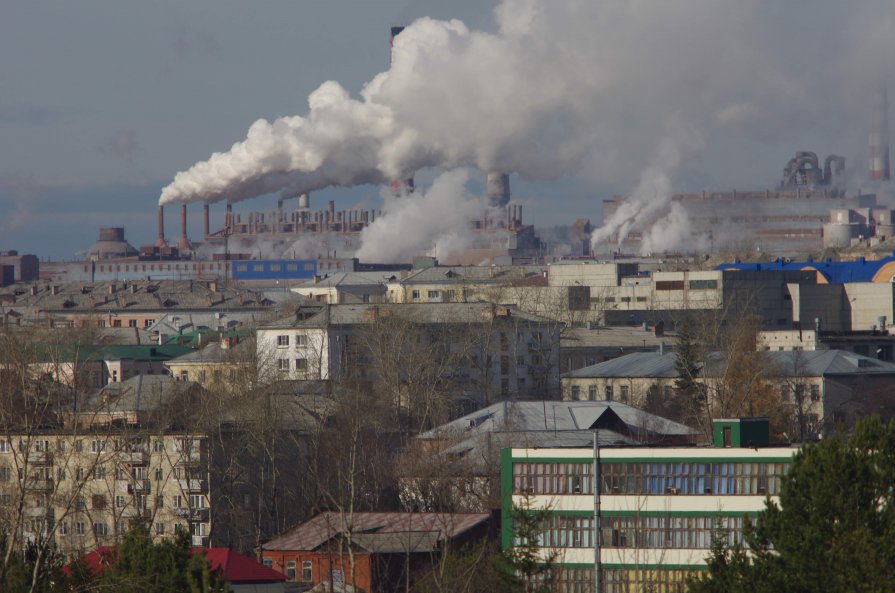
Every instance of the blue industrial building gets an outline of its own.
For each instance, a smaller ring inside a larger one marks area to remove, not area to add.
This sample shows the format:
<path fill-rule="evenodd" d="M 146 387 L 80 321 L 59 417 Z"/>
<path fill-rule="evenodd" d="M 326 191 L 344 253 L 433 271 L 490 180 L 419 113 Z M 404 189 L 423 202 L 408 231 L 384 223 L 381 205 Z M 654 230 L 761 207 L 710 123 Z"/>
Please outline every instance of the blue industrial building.
<path fill-rule="evenodd" d="M 726 263 L 716 266 L 715 270 L 768 271 L 816 271 L 818 275 L 817 282 L 823 284 L 842 284 L 858 282 L 890 282 L 895 281 L 895 253 L 891 256 L 877 260 L 868 260 L 862 257 L 852 261 L 835 261 L 828 259 L 820 261 L 815 261 L 810 258 L 804 261 L 791 261 L 780 258 L 773 262 L 744 263 L 736 259 L 734 263 Z"/>

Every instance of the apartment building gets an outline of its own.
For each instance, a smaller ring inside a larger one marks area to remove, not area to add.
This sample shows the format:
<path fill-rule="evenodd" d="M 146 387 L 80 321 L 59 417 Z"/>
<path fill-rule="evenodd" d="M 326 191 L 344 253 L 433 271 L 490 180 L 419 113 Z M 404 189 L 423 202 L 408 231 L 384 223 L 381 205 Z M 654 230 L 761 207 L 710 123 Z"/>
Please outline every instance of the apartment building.
<path fill-rule="evenodd" d="M 433 380 L 452 380 L 459 386 L 473 386 L 503 395 L 535 396 L 548 399 L 559 397 L 559 322 L 520 311 L 515 307 L 481 303 L 427 303 L 394 305 L 331 305 L 300 309 L 294 316 L 260 326 L 257 331 L 257 355 L 259 367 L 269 380 L 338 380 L 350 377 L 373 381 L 386 363 L 404 365 L 400 372 L 409 373 L 426 370 Z M 418 368 L 406 368 L 412 360 Z"/>
<path fill-rule="evenodd" d="M 130 430 L 96 428 L 80 431 L 71 429 L 27 434 L 10 434 L 0 439 L 0 522 L 4 531 L 23 541 L 53 541 L 60 552 L 72 558 L 98 546 L 116 544 L 132 520 L 147 521 L 155 538 L 170 538 L 182 530 L 190 532 L 193 546 L 207 546 L 211 528 L 208 452 L 206 435 L 186 432 L 163 434 Z"/>
<path fill-rule="evenodd" d="M 506 550 L 520 543 L 514 532 L 514 508 L 546 509 L 548 515 L 537 542 L 544 557 L 554 556 L 555 590 L 564 593 L 594 592 L 597 577 L 600 581 L 600 590 L 606 593 L 684 593 L 688 575 L 705 569 L 715 532 L 725 530 L 730 543 L 743 542 L 743 524 L 764 508 L 766 497 L 775 500 L 796 448 L 767 446 L 768 430 L 767 419 L 716 420 L 714 447 L 625 447 L 599 448 L 595 457 L 593 448 L 514 448 L 501 450 L 502 546 Z"/>

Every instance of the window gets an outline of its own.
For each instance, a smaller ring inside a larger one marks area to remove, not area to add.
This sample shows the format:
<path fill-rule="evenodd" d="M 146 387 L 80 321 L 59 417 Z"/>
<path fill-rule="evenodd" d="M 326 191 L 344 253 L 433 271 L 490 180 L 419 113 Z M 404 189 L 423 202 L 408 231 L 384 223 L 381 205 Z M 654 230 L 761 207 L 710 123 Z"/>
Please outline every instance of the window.
<path fill-rule="evenodd" d="M 136 328 L 137 326 L 137 320 L 135 319 L 131 319 L 128 323 L 130 328 Z"/>
<path fill-rule="evenodd" d="M 164 523 L 155 523 L 155 531 L 156 535 L 164 535 L 165 531 L 165 527 Z"/>
<path fill-rule="evenodd" d="M 83 450 L 83 441 L 79 439 L 75 441 L 75 448 L 76 452 L 82 452 Z"/>
<path fill-rule="evenodd" d="M 176 496 L 172 496 L 172 507 L 176 509 L 177 509 L 181 508 L 181 504 L 182 498 L 180 495 L 174 495 Z"/>
<path fill-rule="evenodd" d="M 155 471 L 155 480 L 160 482 L 163 478 L 163 470 L 160 468 L 156 468 Z"/>
<path fill-rule="evenodd" d="M 147 328 L 152 325 L 153 321 L 150 319 L 144 319 L 144 323 L 143 324 L 144 328 Z"/>
<path fill-rule="evenodd" d="M 290 363 L 289 359 L 277 359 L 277 367 L 279 372 L 288 372 L 290 369 Z"/>
<path fill-rule="evenodd" d="M 717 289 L 717 280 L 689 280 L 689 288 L 694 290 Z"/>
<path fill-rule="evenodd" d="M 93 468 L 92 473 L 92 478 L 95 480 L 100 480 L 105 479 L 105 467 L 98 466 Z"/>
<path fill-rule="evenodd" d="M 574 386 L 571 386 L 571 399 L 576 400 L 580 399 L 580 386 L 576 385 L 572 385 Z"/>
<path fill-rule="evenodd" d="M 620 401 L 624 403 L 628 402 L 629 396 L 629 386 L 625 385 L 621 385 L 623 386 L 620 386 Z"/>
<path fill-rule="evenodd" d="M 296 347 L 303 347 L 307 345 L 307 335 L 303 334 L 299 334 L 295 335 L 295 343 Z"/>
<path fill-rule="evenodd" d="M 3 466 L 5 467 L 0 467 L 0 481 L 6 482 L 11 480 L 11 474 L 12 476 L 11 468 L 7 466 Z"/>
<path fill-rule="evenodd" d="M 106 445 L 105 441 L 97 440 L 93 440 L 91 443 L 91 451 L 94 453 L 100 453 L 104 451 Z"/>
<path fill-rule="evenodd" d="M 604 388 L 604 400 L 607 401 L 612 401 L 613 397 L 613 386 L 611 385 L 606 385 Z"/>
<path fill-rule="evenodd" d="M 84 536 L 85 534 L 85 526 L 84 522 L 80 521 L 79 521 L 75 523 L 76 529 L 76 534 L 79 536 Z"/>
<path fill-rule="evenodd" d="M 96 536 L 106 536 L 108 531 L 106 523 L 100 522 L 94 522 L 93 525 L 93 531 Z"/>
<path fill-rule="evenodd" d="M 190 495 L 190 508 L 197 509 L 201 509 L 206 508 L 205 497 L 201 495 Z"/>
<path fill-rule="evenodd" d="M 597 397 L 597 386 L 595 385 L 592 385 L 588 386 L 588 400 L 593 401 L 595 401 Z"/>
<path fill-rule="evenodd" d="M 308 583 L 312 582 L 312 561 L 302 561 L 301 579 L 303 583 Z"/>
<path fill-rule="evenodd" d="M 417 301 L 420 299 L 420 291 L 418 290 L 413 290 L 412 293 L 412 300 Z"/>
<path fill-rule="evenodd" d="M 189 375 L 188 371 L 184 370 L 181 370 L 179 374 L 179 380 L 185 382 L 189 380 Z"/>
<path fill-rule="evenodd" d="M 268 558 L 263 558 L 262 560 L 262 564 L 266 567 L 268 568 L 272 568 L 272 559 Z"/>
<path fill-rule="evenodd" d="M 59 531 L 59 534 L 63 536 L 68 535 L 68 526 L 67 522 L 63 521 L 61 522 L 60 522 L 58 527 Z"/>
<path fill-rule="evenodd" d="M 288 581 L 296 581 L 296 561 L 288 561 L 286 564 L 286 576 Z"/>
<path fill-rule="evenodd" d="M 120 495 L 116 495 L 115 498 L 115 507 L 118 508 L 122 508 L 126 506 L 126 499 L 125 497 Z"/>
<path fill-rule="evenodd" d="M 287 335 L 278 335 L 277 338 L 277 347 L 281 348 L 290 346 L 289 345 L 289 336 Z"/>
<path fill-rule="evenodd" d="M 427 295 L 429 300 L 435 300 L 440 299 L 440 291 L 434 290 L 429 290 Z"/>
<path fill-rule="evenodd" d="M 307 359 L 303 358 L 295 358 L 295 371 L 307 371 L 308 367 L 308 363 Z"/>
<path fill-rule="evenodd" d="M 11 450 L 10 444 L 8 440 L 0 440 L 0 453 L 9 453 Z"/>
<path fill-rule="evenodd" d="M 164 506 L 164 496 L 162 495 L 157 495 L 155 499 L 155 508 L 158 509 L 162 509 Z"/>
<path fill-rule="evenodd" d="M 198 373 L 198 382 L 204 384 L 206 381 L 206 371 L 204 370 L 199 370 Z"/>
<path fill-rule="evenodd" d="M 65 481 L 67 478 L 67 472 L 65 468 L 59 467 L 61 468 L 57 468 L 57 480 L 61 482 L 61 481 Z"/>
<path fill-rule="evenodd" d="M 678 281 L 655 281 L 655 290 L 659 291 L 684 290 L 684 283 L 682 279 Z"/>
<path fill-rule="evenodd" d="M 104 510 L 106 507 L 106 497 L 101 494 L 96 494 L 91 497 L 92 503 L 92 508 L 96 510 Z"/>
<path fill-rule="evenodd" d="M 820 386 L 813 383 L 810 387 L 810 397 L 812 402 L 816 402 L 820 401 Z"/>

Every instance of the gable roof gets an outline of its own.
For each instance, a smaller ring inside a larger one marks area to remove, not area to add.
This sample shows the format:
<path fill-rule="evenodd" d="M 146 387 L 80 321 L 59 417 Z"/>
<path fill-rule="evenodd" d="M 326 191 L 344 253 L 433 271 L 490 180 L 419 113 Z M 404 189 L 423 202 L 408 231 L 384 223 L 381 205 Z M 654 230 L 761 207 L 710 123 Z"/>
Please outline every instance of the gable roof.
<path fill-rule="evenodd" d="M 562 377 L 578 378 L 617 377 L 656 377 L 673 378 L 678 375 L 676 367 L 676 357 L 674 353 L 642 352 L 636 352 L 562 374 Z"/>
<path fill-rule="evenodd" d="M 389 553 L 395 551 L 419 551 L 435 549 L 438 543 L 456 537 L 489 520 L 490 515 L 486 513 L 398 513 L 394 512 L 374 513 L 365 512 L 355 513 L 351 516 L 334 512 L 324 512 L 263 544 L 262 550 L 314 551 L 341 533 L 351 533 L 353 542 L 372 552 Z"/>

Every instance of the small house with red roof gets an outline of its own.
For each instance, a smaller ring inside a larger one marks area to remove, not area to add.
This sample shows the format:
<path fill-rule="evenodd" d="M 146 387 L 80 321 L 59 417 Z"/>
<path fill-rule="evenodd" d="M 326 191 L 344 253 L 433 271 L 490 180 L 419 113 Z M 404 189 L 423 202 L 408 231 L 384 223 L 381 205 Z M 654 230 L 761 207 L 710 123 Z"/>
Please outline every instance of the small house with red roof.
<path fill-rule="evenodd" d="M 486 513 L 352 513 L 324 512 L 265 543 L 257 550 L 263 563 L 285 574 L 288 581 L 298 583 L 298 590 L 331 591 L 350 591 L 376 593 L 403 589 L 407 580 L 428 573 L 446 546 L 456 547 L 473 540 L 488 536 L 492 517 Z"/>
<path fill-rule="evenodd" d="M 204 554 L 209 563 L 211 572 L 218 571 L 229 583 L 231 593 L 284 593 L 286 576 L 251 558 L 239 554 L 228 548 L 202 548 L 194 547 L 190 549 L 190 554 Z M 86 554 L 83 558 L 84 564 L 92 574 L 99 575 L 114 563 L 118 548 L 111 546 L 103 546 Z"/>

